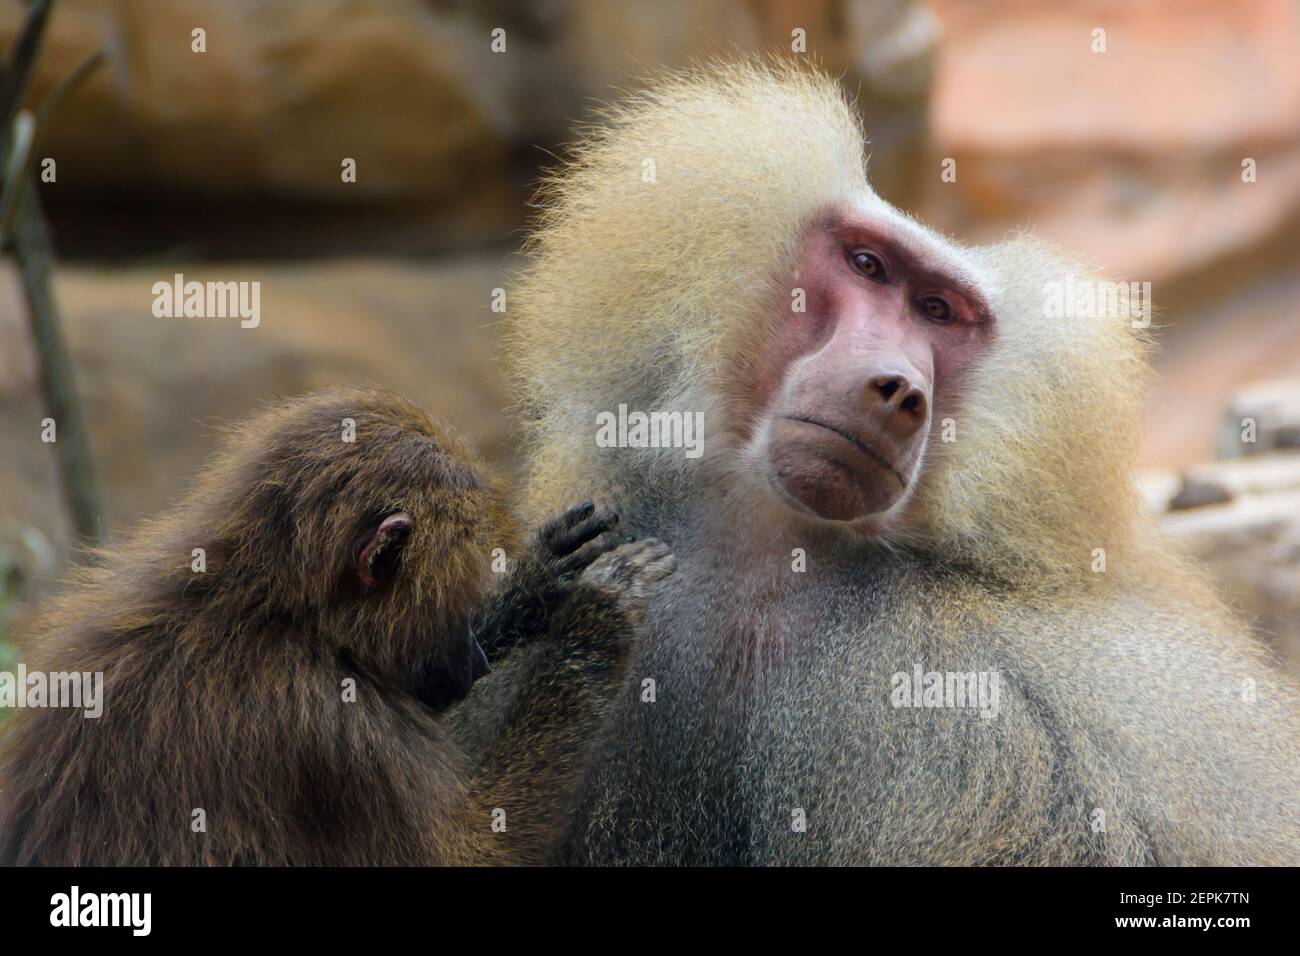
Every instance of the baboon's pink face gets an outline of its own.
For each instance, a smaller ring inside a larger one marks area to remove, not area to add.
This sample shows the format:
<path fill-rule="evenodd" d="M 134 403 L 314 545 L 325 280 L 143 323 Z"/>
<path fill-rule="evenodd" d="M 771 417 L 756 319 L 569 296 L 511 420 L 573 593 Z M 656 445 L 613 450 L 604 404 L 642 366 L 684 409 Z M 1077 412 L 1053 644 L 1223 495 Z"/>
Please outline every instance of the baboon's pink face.
<path fill-rule="evenodd" d="M 994 322 L 981 295 L 930 255 L 925 235 L 857 214 L 824 219 L 810 230 L 801 249 L 794 285 L 806 293 L 806 312 L 789 309 L 759 363 L 757 406 L 765 410 L 754 435 L 754 449 L 771 488 L 791 508 L 823 519 L 847 522 L 882 514 L 904 503 L 919 479 L 931 431 L 956 407 L 962 374 L 984 359 L 994 335 Z"/>

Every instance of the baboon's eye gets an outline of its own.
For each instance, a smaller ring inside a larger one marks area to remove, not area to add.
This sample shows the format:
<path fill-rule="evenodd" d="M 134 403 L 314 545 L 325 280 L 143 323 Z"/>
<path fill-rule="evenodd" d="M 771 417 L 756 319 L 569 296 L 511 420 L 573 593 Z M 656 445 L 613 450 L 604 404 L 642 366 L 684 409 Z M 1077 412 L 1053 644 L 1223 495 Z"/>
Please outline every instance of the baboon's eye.
<path fill-rule="evenodd" d="M 885 267 L 881 258 L 874 253 L 864 249 L 858 249 L 850 252 L 850 260 L 856 270 L 867 278 L 877 282 L 886 282 L 887 278 Z"/>
<path fill-rule="evenodd" d="M 938 323 L 945 324 L 953 321 L 955 317 L 952 308 L 946 300 L 938 296 L 926 296 L 917 301 L 918 306 L 921 312 L 930 320 Z"/>

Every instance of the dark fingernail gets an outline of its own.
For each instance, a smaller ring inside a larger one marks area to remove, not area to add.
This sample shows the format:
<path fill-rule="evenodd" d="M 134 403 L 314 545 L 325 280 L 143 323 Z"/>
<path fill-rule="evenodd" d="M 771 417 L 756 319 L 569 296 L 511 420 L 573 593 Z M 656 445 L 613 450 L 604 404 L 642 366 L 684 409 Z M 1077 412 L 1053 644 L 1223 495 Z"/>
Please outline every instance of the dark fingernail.
<path fill-rule="evenodd" d="M 594 503 L 589 501 L 578 506 L 577 510 L 579 514 L 585 515 L 594 510 Z"/>

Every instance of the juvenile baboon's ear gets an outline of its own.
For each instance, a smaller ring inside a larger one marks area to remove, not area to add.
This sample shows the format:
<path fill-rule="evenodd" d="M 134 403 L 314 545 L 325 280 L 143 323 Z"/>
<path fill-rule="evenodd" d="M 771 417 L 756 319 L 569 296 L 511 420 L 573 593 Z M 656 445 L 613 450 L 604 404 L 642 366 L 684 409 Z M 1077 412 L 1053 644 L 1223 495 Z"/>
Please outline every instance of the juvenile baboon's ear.
<path fill-rule="evenodd" d="M 379 590 L 390 584 L 395 578 L 399 568 L 403 549 L 415 523 L 409 514 L 399 511 L 384 518 L 366 539 L 356 553 L 354 568 L 359 581 L 367 590 Z"/>

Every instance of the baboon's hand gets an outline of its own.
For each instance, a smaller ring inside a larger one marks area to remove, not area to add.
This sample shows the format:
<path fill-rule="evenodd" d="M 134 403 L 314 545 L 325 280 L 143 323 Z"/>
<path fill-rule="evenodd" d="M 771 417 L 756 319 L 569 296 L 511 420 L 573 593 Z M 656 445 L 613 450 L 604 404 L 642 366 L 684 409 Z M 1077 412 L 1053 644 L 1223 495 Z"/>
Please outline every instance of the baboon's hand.
<path fill-rule="evenodd" d="M 659 583 L 676 571 L 676 562 L 669 546 L 651 537 L 622 545 L 602 555 L 583 572 L 578 583 L 603 591 L 616 599 L 621 610 L 632 623 L 639 624 L 643 618 L 649 598 Z"/>
<path fill-rule="evenodd" d="M 535 535 L 529 557 L 541 566 L 539 570 L 562 583 L 571 582 L 596 559 L 616 546 L 619 541 L 612 531 L 619 521 L 618 514 L 598 509 L 589 502 L 571 508 L 543 523 Z"/>
<path fill-rule="evenodd" d="M 612 529 L 618 524 L 618 515 L 600 510 L 590 503 L 575 506 L 542 524 L 535 533 L 506 584 L 479 615 L 475 628 L 489 660 L 494 662 L 516 645 L 540 637 L 548 632 L 551 619 L 573 593 L 579 576 L 598 557 L 616 546 L 619 540 Z"/>

